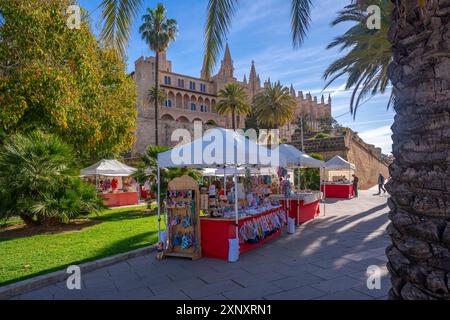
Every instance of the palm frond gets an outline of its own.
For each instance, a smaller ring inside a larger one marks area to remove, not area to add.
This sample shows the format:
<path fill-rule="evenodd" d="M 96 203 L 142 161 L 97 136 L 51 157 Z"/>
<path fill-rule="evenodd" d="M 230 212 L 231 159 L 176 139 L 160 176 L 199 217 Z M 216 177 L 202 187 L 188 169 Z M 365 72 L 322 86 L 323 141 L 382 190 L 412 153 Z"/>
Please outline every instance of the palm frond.
<path fill-rule="evenodd" d="M 205 56 L 204 67 L 208 78 L 210 76 L 214 68 L 220 52 L 224 45 L 224 41 L 231 25 L 231 21 L 237 5 L 238 0 L 209 0 L 207 8 L 207 20 L 205 26 Z"/>
<path fill-rule="evenodd" d="M 101 16 L 103 21 L 103 25 L 101 37 L 106 44 L 111 46 L 122 56 L 124 56 L 126 48 L 128 44 L 130 36 L 130 30 L 134 20 L 141 8 L 144 0 L 102 0 L 100 6 L 102 10 Z"/>
<path fill-rule="evenodd" d="M 347 75 L 346 85 L 346 89 L 354 88 L 350 100 L 350 110 L 355 118 L 356 112 L 363 98 L 369 94 L 373 95 L 384 92 L 388 86 L 389 80 L 387 69 L 392 59 L 391 48 L 388 38 L 388 34 L 390 23 L 390 15 L 393 4 L 388 0 L 366 0 L 361 0 L 356 3 L 352 3 L 339 12 L 338 17 L 332 22 L 332 26 L 347 22 L 351 22 L 355 23 L 342 35 L 335 38 L 327 47 L 327 50 L 336 47 L 347 53 L 335 61 L 324 71 L 323 78 L 327 80 L 325 88 L 338 79 Z M 382 9 L 381 30 L 371 30 L 366 26 L 366 22 L 369 16 L 365 10 L 368 4 L 376 4 Z"/>
<path fill-rule="evenodd" d="M 303 42 L 306 36 L 307 31 L 311 20 L 310 16 L 311 6 L 311 0 L 292 0 L 291 9 L 291 14 L 292 36 L 292 40 L 294 48 L 298 48 Z"/>

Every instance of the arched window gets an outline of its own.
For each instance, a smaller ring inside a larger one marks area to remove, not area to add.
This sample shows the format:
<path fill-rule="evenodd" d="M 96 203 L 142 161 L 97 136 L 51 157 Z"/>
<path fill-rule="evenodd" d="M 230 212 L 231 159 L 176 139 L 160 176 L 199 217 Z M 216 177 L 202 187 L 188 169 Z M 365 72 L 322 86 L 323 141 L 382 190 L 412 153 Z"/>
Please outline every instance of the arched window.
<path fill-rule="evenodd" d="M 196 104 L 195 103 L 191 103 L 191 111 L 196 111 Z"/>
<path fill-rule="evenodd" d="M 165 106 L 171 108 L 172 106 L 172 100 L 168 99 L 166 100 L 165 101 Z"/>

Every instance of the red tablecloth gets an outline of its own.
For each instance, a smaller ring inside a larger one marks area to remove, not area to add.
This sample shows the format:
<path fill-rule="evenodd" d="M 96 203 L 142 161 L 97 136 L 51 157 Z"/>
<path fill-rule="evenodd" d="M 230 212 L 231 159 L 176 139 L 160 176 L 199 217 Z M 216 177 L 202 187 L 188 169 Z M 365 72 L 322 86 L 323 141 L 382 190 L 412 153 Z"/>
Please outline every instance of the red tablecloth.
<path fill-rule="evenodd" d="M 234 239 L 236 236 L 235 221 L 230 219 L 212 218 L 207 218 L 201 217 L 201 238 L 202 256 L 221 259 L 228 260 L 229 246 L 229 239 Z M 260 246 L 264 243 L 282 235 L 282 230 L 280 229 L 275 233 L 259 242 L 255 244 L 243 243 L 239 243 L 239 252 L 241 254 Z M 249 220 L 283 210 L 279 208 L 267 211 L 261 214 L 245 218 L 239 220 L 239 228 L 247 221 Z"/>
<path fill-rule="evenodd" d="M 303 200 L 300 200 L 299 220 L 297 222 L 298 212 L 298 200 L 291 199 L 289 205 L 289 211 L 287 208 L 286 200 L 281 200 L 280 202 L 290 218 L 294 218 L 296 224 L 300 224 L 313 219 L 320 214 L 320 199 L 305 205 Z"/>
<path fill-rule="evenodd" d="M 321 190 L 324 194 L 325 199 L 326 198 L 340 198 L 349 199 L 354 197 L 354 189 L 352 184 L 341 184 L 343 185 L 335 184 L 326 184 L 321 186 Z"/>
<path fill-rule="evenodd" d="M 139 203 L 138 194 L 138 192 L 120 192 L 118 193 L 114 193 L 102 194 L 102 196 L 104 200 L 105 205 L 109 207 L 113 207 L 131 205 L 135 205 Z"/>

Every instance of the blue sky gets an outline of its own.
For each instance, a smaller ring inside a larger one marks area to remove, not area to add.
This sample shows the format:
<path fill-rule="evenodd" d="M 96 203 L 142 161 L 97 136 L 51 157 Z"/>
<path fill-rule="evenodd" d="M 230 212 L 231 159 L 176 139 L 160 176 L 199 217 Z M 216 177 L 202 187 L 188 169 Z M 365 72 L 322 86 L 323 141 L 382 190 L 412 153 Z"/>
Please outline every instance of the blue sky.
<path fill-rule="evenodd" d="M 296 91 L 301 90 L 317 95 L 319 100 L 324 84 L 322 74 L 328 65 L 343 54 L 337 50 L 326 50 L 327 44 L 335 37 L 345 32 L 349 24 L 330 28 L 330 23 L 336 16 L 337 12 L 351 1 L 347 0 L 316 0 L 312 12 L 312 24 L 308 33 L 308 37 L 300 49 L 294 50 L 291 45 L 290 22 L 290 0 L 241 0 L 235 15 L 228 39 L 235 68 L 235 74 L 238 79 L 242 79 L 244 74 L 249 74 L 251 61 L 255 60 L 256 69 L 263 81 L 270 77 L 271 81 L 280 81 L 286 85 L 294 84 Z M 370 98 L 359 108 L 355 121 L 348 111 L 351 91 L 344 91 L 345 78 L 336 82 L 323 92 L 327 97 L 330 92 L 332 96 L 332 114 L 340 123 L 353 129 L 367 142 L 382 148 L 384 153 L 390 153 L 392 144 L 390 127 L 393 123 L 394 111 L 386 109 L 390 92 Z M 199 76 L 203 58 L 203 29 L 206 18 L 207 0 L 161 0 L 167 8 L 168 16 L 177 20 L 179 27 L 179 33 L 176 41 L 170 47 L 167 54 L 173 65 L 174 72 L 195 76 Z M 152 54 L 138 34 L 139 18 L 132 28 L 132 37 L 127 51 L 128 63 L 128 71 L 134 71 L 134 61 L 142 55 L 148 56 Z M 97 35 L 100 30 L 98 0 L 79 0 L 80 5 L 88 10 L 92 17 L 92 28 Z M 155 7 L 158 1 L 146 0 L 145 7 Z"/>

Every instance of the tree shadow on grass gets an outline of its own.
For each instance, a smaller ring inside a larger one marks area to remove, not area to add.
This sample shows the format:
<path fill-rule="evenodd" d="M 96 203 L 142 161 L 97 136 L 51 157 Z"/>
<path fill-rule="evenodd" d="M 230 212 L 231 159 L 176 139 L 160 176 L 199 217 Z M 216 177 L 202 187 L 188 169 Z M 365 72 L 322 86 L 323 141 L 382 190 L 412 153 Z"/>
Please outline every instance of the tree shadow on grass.
<path fill-rule="evenodd" d="M 152 245 L 156 243 L 158 239 L 158 231 L 158 230 L 145 232 L 123 239 L 116 241 L 109 245 L 105 247 L 100 249 L 97 256 L 104 257 L 133 250 Z"/>

